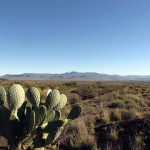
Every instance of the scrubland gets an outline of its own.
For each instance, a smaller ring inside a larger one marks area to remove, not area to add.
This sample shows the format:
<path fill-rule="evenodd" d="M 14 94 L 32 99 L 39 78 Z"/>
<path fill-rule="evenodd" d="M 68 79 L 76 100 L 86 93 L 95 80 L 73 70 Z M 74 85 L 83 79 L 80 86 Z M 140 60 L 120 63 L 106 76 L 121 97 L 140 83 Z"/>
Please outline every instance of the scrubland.
<path fill-rule="evenodd" d="M 48 89 L 58 89 L 62 93 L 66 94 L 68 98 L 68 102 L 67 107 L 64 108 L 62 114 L 65 116 L 72 105 L 78 103 L 82 105 L 84 109 L 83 111 L 83 115 L 68 125 L 61 136 L 59 138 L 54 144 L 60 149 L 69 150 L 146 150 L 150 149 L 150 86 L 150 82 L 94 82 L 86 81 L 82 82 L 68 81 L 16 81 L 1 79 L 0 82 L 0 86 L 2 86 L 7 90 L 10 85 L 14 83 L 20 84 L 26 89 L 29 87 L 33 86 L 38 88 L 41 94 L 41 102 L 44 102 L 45 97 Z M 8 142 L 2 137 L 0 139 L 0 147 L 4 147 Z"/>

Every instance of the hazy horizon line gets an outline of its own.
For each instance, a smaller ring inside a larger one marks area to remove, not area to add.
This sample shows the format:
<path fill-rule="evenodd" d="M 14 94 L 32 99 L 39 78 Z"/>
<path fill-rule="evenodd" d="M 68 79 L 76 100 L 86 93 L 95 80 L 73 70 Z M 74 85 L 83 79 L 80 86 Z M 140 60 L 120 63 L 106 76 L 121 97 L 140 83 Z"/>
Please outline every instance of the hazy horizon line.
<path fill-rule="evenodd" d="M 47 73 L 35 72 L 31 72 L 17 73 L 8 73 L 0 74 L 0 77 L 7 75 L 15 75 L 30 74 L 58 74 L 73 73 L 73 72 L 80 73 L 94 73 L 107 75 L 111 75 L 126 76 L 150 76 L 150 74 L 116 74 L 106 73 L 96 72 L 90 71 L 92 72 L 88 71 L 83 72 L 77 71 L 69 71 L 67 72 L 59 72 L 55 73 L 57 72 L 53 73 Z"/>

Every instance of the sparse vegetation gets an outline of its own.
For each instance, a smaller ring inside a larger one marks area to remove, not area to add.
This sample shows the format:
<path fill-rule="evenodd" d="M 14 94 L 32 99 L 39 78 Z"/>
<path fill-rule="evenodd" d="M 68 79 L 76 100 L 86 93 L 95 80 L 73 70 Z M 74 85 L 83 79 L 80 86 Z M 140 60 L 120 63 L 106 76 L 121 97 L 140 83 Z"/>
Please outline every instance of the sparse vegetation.
<path fill-rule="evenodd" d="M 3 86 L 7 91 L 10 85 L 15 83 L 20 84 L 24 87 L 25 91 L 31 86 L 38 87 L 41 94 L 41 100 L 44 104 L 45 100 L 45 95 L 48 88 L 56 89 L 65 94 L 68 98 L 67 107 L 62 110 L 63 117 L 66 117 L 70 110 L 71 106 L 77 103 L 82 105 L 84 109 L 83 116 L 74 122 L 68 124 L 66 128 L 63 132 L 61 136 L 54 142 L 60 149 L 69 150 L 76 150 L 80 149 L 84 150 L 101 150 L 105 149 L 118 150 L 127 150 L 124 148 L 128 148 L 130 150 L 134 149 L 139 150 L 148 149 L 150 137 L 149 128 L 150 128 L 150 124 L 147 118 L 150 116 L 150 83 L 138 82 L 85 82 L 65 82 L 43 81 L 26 81 L 0 80 L 0 86 Z M 7 143 L 2 138 L 2 144 Z M 146 122 L 143 120 L 146 119 Z M 140 127 L 137 125 L 140 124 Z"/>

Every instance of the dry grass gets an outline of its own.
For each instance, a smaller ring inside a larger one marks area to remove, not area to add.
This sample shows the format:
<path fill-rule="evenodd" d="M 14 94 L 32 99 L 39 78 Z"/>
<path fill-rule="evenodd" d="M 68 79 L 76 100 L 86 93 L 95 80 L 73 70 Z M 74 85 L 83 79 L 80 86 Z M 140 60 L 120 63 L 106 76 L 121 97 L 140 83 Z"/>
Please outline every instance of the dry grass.
<path fill-rule="evenodd" d="M 70 132 L 66 137 L 69 139 L 69 143 L 67 143 L 71 148 L 82 149 L 83 147 L 89 149 L 96 149 L 97 145 L 96 144 L 96 139 L 94 131 L 95 122 L 98 118 L 100 124 L 107 124 L 113 122 L 124 120 L 132 119 L 142 117 L 150 114 L 150 83 L 134 83 L 122 82 L 124 83 L 118 82 L 67 82 L 37 81 L 18 81 L 0 80 L 0 85 L 7 89 L 11 84 L 16 83 L 20 84 L 26 89 L 32 86 L 37 87 L 41 94 L 41 100 L 43 103 L 46 96 L 47 91 L 49 88 L 54 89 L 58 89 L 61 93 L 65 93 L 68 98 L 68 103 L 66 108 L 62 110 L 62 117 L 65 118 L 69 112 L 70 108 L 73 104 L 78 103 L 82 105 L 84 109 L 83 116 L 76 120 L 72 122 L 68 128 Z M 112 139 L 117 140 L 117 132 L 113 131 L 110 136 Z M 113 148 L 111 144 L 107 146 L 108 150 Z M 136 141 L 140 143 L 137 135 Z"/>

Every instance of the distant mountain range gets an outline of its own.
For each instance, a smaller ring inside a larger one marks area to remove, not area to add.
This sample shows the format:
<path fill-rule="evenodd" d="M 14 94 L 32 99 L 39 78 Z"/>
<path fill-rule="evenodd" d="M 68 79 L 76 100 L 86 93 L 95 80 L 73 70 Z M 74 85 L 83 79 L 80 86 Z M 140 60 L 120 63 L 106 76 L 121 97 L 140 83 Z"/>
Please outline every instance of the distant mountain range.
<path fill-rule="evenodd" d="M 69 72 L 65 73 L 57 74 L 53 74 L 43 73 L 45 74 L 39 73 L 28 73 L 12 75 L 11 74 L 7 74 L 3 76 L 0 76 L 0 78 L 10 79 L 17 80 L 62 80 L 79 81 L 150 81 L 150 75 L 144 75 L 146 76 L 138 75 L 129 75 L 125 76 L 115 75 L 101 74 L 93 72 L 87 72 L 83 73 L 79 72 Z"/>

